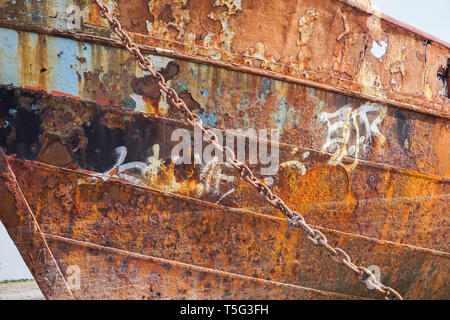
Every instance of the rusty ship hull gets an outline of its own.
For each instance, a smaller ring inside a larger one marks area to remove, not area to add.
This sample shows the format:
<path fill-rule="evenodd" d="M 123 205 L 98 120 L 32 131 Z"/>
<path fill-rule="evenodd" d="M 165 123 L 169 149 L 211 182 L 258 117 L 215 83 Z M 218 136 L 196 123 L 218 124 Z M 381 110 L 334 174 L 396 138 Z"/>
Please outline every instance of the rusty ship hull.
<path fill-rule="evenodd" d="M 138 68 L 131 55 L 120 46 L 90 1 L 0 2 L 0 218 L 47 299 L 379 299 L 379 294 L 362 286 L 347 270 L 329 260 L 327 253 L 316 248 L 299 230 L 290 230 L 284 218 L 224 163 L 175 164 L 170 154 L 178 142 L 171 139 L 175 130 L 193 131 L 180 114 L 171 108 L 156 84 Z M 279 129 L 279 172 L 263 179 L 286 203 L 327 236 L 330 242 L 348 252 L 357 264 L 379 268 L 382 282 L 396 289 L 405 299 L 449 299 L 449 204 L 450 146 L 448 80 L 450 45 L 351 1 L 197 1 L 109 1 L 105 2 L 171 86 L 205 124 L 222 132 L 228 129 Z M 80 25 L 74 29 L 67 18 L 74 10 L 80 14 Z M 254 164 L 252 170 L 261 173 L 263 165 Z"/>

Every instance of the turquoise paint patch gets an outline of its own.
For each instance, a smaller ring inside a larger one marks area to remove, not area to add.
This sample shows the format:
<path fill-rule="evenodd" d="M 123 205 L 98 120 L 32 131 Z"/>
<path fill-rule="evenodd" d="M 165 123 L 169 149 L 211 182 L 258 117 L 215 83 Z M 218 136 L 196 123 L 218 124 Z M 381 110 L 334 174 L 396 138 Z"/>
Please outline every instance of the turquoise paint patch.
<path fill-rule="evenodd" d="M 250 124 L 250 122 L 249 115 L 246 113 L 243 118 L 244 125 L 244 129 L 248 129 L 253 128 L 253 130 L 255 126 L 254 123 Z"/>
<path fill-rule="evenodd" d="M 247 94 L 248 93 L 244 92 L 242 97 L 240 98 L 239 102 L 236 107 L 237 107 L 237 110 L 244 110 L 248 108 L 249 107 L 249 103 L 248 99 Z"/>
<path fill-rule="evenodd" d="M 17 110 L 15 109 L 9 109 L 8 112 L 10 115 L 14 115 L 17 114 Z"/>
<path fill-rule="evenodd" d="M 201 95 L 205 97 L 208 97 L 209 95 L 209 90 L 207 89 L 203 89 L 205 90 L 201 90 Z"/>
<path fill-rule="evenodd" d="M 219 83 L 218 87 L 217 88 L 217 92 L 219 96 L 222 96 L 222 87 L 224 80 L 220 80 Z"/>
<path fill-rule="evenodd" d="M 264 78 L 263 83 L 263 87 L 261 89 L 259 93 L 259 99 L 261 100 L 265 100 L 270 92 L 270 86 L 271 80 L 267 78 Z"/>
<path fill-rule="evenodd" d="M 178 93 L 183 92 L 181 91 L 186 91 L 190 92 L 189 91 L 186 85 L 182 83 L 183 82 L 177 80 L 177 82 L 176 80 L 173 86 L 173 89 Z"/>
<path fill-rule="evenodd" d="M 79 97 L 79 91 L 78 87 L 79 83 L 78 79 L 77 70 L 81 75 L 92 68 L 91 57 L 92 45 L 88 44 L 83 44 L 82 50 L 80 50 L 80 43 L 76 41 L 68 39 L 46 36 L 48 47 L 48 61 L 53 62 L 50 66 L 49 73 L 48 91 L 58 91 Z M 31 82 L 24 84 L 20 83 L 20 75 L 23 69 L 20 63 L 21 60 L 18 54 L 18 34 L 15 30 L 0 28 L 0 61 L 1 65 L 0 70 L 0 84 L 17 86 L 26 85 L 37 85 L 39 74 L 30 74 L 31 78 Z M 37 33 L 29 32 L 29 44 L 30 48 L 35 48 L 38 46 L 39 36 Z M 78 59 L 81 52 L 86 60 L 83 64 Z"/>
<path fill-rule="evenodd" d="M 275 122 L 277 126 L 281 133 L 282 126 L 283 127 L 286 120 L 286 101 L 285 97 L 281 97 L 283 98 L 280 101 L 278 111 L 273 115 Z"/>
<path fill-rule="evenodd" d="M 216 115 L 214 113 L 205 111 L 206 112 L 200 113 L 198 114 L 200 118 L 201 118 L 204 124 L 208 126 L 215 127 L 215 125 L 217 121 L 218 120 Z M 206 114 L 206 113 L 208 113 L 207 117 Z"/>
<path fill-rule="evenodd" d="M 14 30 L 4 28 L 0 28 L 0 65 L 0 80 L 1 84 L 6 85 L 12 85 L 17 86 L 19 85 L 18 60 L 18 33 Z"/>
<path fill-rule="evenodd" d="M 190 72 L 193 76 L 195 81 L 196 79 L 197 81 L 198 73 L 193 70 L 193 68 L 190 68 Z"/>
<path fill-rule="evenodd" d="M 249 100 L 247 94 L 247 92 L 243 92 L 243 94 L 238 103 L 236 106 L 238 111 L 239 110 L 245 110 L 257 104 L 263 104 L 265 100 L 270 93 L 270 88 L 271 80 L 267 78 L 263 78 L 263 85 L 261 89 L 259 91 L 257 96 L 257 100 L 255 104 L 250 105 Z"/>

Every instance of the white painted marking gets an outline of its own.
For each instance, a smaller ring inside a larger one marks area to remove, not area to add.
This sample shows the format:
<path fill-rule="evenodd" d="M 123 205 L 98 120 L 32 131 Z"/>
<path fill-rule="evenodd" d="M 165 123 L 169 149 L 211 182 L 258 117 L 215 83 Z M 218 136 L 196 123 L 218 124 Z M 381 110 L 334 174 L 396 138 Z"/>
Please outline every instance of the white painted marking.
<path fill-rule="evenodd" d="M 374 136 L 380 137 L 382 143 L 385 143 L 385 138 L 381 133 L 378 127 L 385 117 L 387 112 L 387 107 L 380 105 L 367 103 L 355 109 L 350 105 L 346 105 L 333 113 L 322 112 L 319 116 L 319 122 L 327 124 L 327 139 L 321 150 L 325 152 L 329 152 L 333 154 L 329 161 L 329 164 L 336 165 L 342 165 L 348 169 L 354 169 L 358 162 L 358 158 L 360 154 L 360 147 L 365 152 L 373 141 Z M 341 160 L 347 156 L 353 156 L 355 160 L 351 165 L 344 165 Z M 369 121 L 368 114 L 372 112 L 379 115 L 371 122 Z M 363 128 L 366 135 L 361 135 Z M 329 120 L 336 119 L 333 123 Z M 360 129 L 360 124 L 365 125 Z M 357 133 L 354 136 L 353 132 Z"/>

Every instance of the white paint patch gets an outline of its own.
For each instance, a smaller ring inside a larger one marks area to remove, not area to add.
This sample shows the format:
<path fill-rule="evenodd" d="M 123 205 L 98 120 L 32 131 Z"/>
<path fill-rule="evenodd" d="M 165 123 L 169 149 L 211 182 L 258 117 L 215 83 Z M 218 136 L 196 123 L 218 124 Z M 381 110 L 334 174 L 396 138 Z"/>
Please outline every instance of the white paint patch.
<path fill-rule="evenodd" d="M 158 55 L 150 54 L 147 57 L 150 59 L 154 67 L 154 69 L 162 69 L 166 67 L 169 62 L 174 61 L 172 58 L 167 57 Z"/>
<path fill-rule="evenodd" d="M 373 42 L 371 51 L 372 55 L 373 55 L 381 61 L 382 61 L 382 57 L 386 54 L 388 44 L 384 41 L 382 41 L 384 40 L 380 41 L 380 45 L 378 42 L 374 41 Z"/>
<path fill-rule="evenodd" d="M 284 168 L 286 167 L 296 169 L 300 171 L 302 175 L 305 175 L 307 171 L 306 166 L 301 162 L 296 160 L 292 160 L 290 161 L 285 162 L 281 164 L 280 163 L 280 168 Z"/>
<path fill-rule="evenodd" d="M 137 178 L 132 175 L 125 173 L 131 171 L 137 171 L 141 177 L 145 177 L 147 175 L 151 175 L 152 182 L 156 178 L 159 169 L 163 163 L 163 162 L 159 160 L 159 145 L 155 144 L 152 149 L 153 151 L 153 156 L 149 157 L 146 163 L 138 161 L 128 163 L 124 163 L 128 152 L 127 148 L 124 146 L 120 146 L 114 149 L 116 160 L 114 166 L 108 170 L 103 173 L 95 174 L 94 177 L 89 178 L 88 181 L 97 181 L 98 178 L 100 178 L 104 181 L 108 181 L 110 178 L 123 179 L 136 184 L 142 184 L 141 179 Z"/>
<path fill-rule="evenodd" d="M 142 96 L 134 93 L 130 95 L 130 99 L 131 98 L 135 101 L 136 105 L 136 107 L 135 111 L 144 112 L 146 112 L 145 103 Z"/>

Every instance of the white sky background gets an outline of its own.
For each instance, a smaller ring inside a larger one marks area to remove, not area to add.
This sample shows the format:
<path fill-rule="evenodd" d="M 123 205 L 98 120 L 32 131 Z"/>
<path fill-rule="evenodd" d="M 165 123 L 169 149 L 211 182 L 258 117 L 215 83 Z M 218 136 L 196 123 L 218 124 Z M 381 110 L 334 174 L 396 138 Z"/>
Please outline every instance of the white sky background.
<path fill-rule="evenodd" d="M 398 20 L 406 23 L 418 29 L 428 33 L 450 43 L 450 0 L 371 0 L 373 7 L 382 12 Z"/>
<path fill-rule="evenodd" d="M 0 221 L 0 281 L 6 280 L 29 279 L 33 278 L 16 247 L 15 246 L 2 223 Z"/>
<path fill-rule="evenodd" d="M 450 0 L 372 0 L 373 6 L 378 10 L 393 17 L 439 38 L 450 43 Z M 4 280 L 28 278 L 32 278 L 31 274 L 28 270 L 15 246 L 1 223 L 0 224 L 0 281 Z"/>

